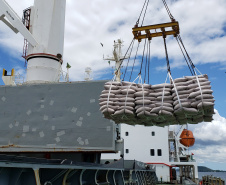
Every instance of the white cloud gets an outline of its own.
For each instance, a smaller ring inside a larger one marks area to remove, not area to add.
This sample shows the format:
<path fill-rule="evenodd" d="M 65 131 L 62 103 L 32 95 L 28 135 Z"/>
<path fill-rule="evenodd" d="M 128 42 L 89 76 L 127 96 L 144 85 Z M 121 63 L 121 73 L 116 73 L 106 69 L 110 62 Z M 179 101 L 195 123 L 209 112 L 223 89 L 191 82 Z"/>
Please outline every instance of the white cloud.
<path fill-rule="evenodd" d="M 198 163 L 209 162 L 226 163 L 226 158 L 225 154 L 226 150 L 226 146 L 206 146 L 205 148 L 201 148 L 193 150 L 191 151 L 195 154 L 195 158 Z"/>
<path fill-rule="evenodd" d="M 79 1 L 67 0 L 66 25 L 65 30 L 64 69 L 68 61 L 72 66 L 70 74 L 71 80 L 83 80 L 85 67 L 92 66 L 94 78 L 100 77 L 101 71 L 110 70 L 107 62 L 102 59 L 103 55 L 111 54 L 112 50 L 113 40 L 121 38 L 125 41 L 124 53 L 132 40 L 132 28 L 137 20 L 139 14 L 144 2 L 133 0 L 95 0 L 91 1 L 87 0 Z M 177 1 L 168 1 L 169 8 L 176 19 L 180 24 L 181 34 L 188 51 L 195 64 L 210 63 L 214 63 L 221 62 L 223 69 L 226 64 L 226 53 L 224 50 L 226 39 L 224 27 L 226 23 L 226 2 L 223 0 L 210 0 L 207 2 L 203 0 L 198 1 L 194 0 L 187 1 L 183 0 Z M 1 37 L 1 45 L 8 48 L 15 57 L 21 56 L 18 52 L 22 52 L 23 42 L 22 36 L 15 35 L 2 23 L 0 23 Z M 161 23 L 162 22 L 169 22 L 169 18 L 161 1 L 152 1 L 149 6 L 144 25 Z M 185 65 L 183 57 L 175 40 L 169 37 L 167 41 L 170 59 L 173 59 L 172 63 L 172 67 L 181 67 Z M 153 39 L 151 46 L 151 56 L 156 57 L 160 59 L 165 57 L 162 39 Z M 19 4 L 14 0 L 8 0 L 8 2 L 18 14 L 21 18 L 22 10 L 33 4 L 33 1 L 23 0 Z M 105 45 L 102 49 L 100 42 Z M 138 53 L 142 55 L 142 48 Z M 157 69 L 162 69 L 161 66 Z"/>
<path fill-rule="evenodd" d="M 224 142 L 226 139 L 226 120 L 225 118 L 220 116 L 217 110 L 215 110 L 215 114 L 213 115 L 213 119 L 215 119 L 211 122 L 206 122 L 198 124 L 197 126 L 189 125 L 189 127 L 193 128 L 193 132 L 197 140 L 199 140 L 207 143 L 211 141 Z"/>
<path fill-rule="evenodd" d="M 196 140 L 195 144 L 191 149 L 191 150 L 195 155 L 198 162 L 208 161 L 209 162 L 226 162 L 226 154 L 225 156 L 226 148 L 225 142 L 226 138 L 226 118 L 220 116 L 217 110 L 215 110 L 215 114 L 213 117 L 214 121 L 206 123 L 204 122 L 197 125 L 189 125 L 188 128 L 193 131 L 194 136 Z"/>

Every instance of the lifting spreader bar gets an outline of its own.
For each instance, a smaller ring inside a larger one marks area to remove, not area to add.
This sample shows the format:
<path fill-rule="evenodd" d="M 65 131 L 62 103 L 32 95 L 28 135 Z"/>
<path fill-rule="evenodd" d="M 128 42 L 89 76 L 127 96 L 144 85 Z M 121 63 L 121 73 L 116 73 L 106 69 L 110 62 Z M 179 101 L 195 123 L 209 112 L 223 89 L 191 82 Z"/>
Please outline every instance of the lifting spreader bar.
<path fill-rule="evenodd" d="M 154 37 L 162 37 L 163 35 L 167 36 L 168 35 L 174 35 L 175 38 L 179 33 L 179 24 L 176 20 L 175 22 L 171 22 L 167 23 L 153 25 L 145 26 L 138 27 L 138 25 L 135 25 L 132 32 L 133 32 L 134 38 L 140 42 L 141 42 L 142 39 L 144 39 L 148 38 L 150 40 Z M 156 31 L 152 33 L 151 30 L 155 30 Z M 167 30 L 171 27 L 173 29 L 169 30 Z M 157 29 L 160 29 L 158 32 Z"/>

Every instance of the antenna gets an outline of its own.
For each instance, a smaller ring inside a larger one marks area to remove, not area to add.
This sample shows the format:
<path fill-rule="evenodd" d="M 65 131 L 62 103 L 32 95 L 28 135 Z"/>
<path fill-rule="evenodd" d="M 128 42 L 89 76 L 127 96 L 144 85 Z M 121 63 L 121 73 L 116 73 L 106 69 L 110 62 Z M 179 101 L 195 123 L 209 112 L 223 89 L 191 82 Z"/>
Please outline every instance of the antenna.
<path fill-rule="evenodd" d="M 87 81 L 91 81 L 92 80 L 91 75 L 92 77 L 92 71 L 91 67 L 86 67 L 85 70 L 85 76 L 84 80 Z"/>
<path fill-rule="evenodd" d="M 120 82 L 121 81 L 120 76 L 121 78 L 121 70 L 119 69 L 123 60 L 127 58 L 127 57 L 122 56 L 122 52 L 121 49 L 123 45 L 122 46 L 123 41 L 120 39 L 116 40 L 118 41 L 114 41 L 114 46 L 113 44 L 114 49 L 113 52 L 113 56 L 108 58 L 104 58 L 104 60 L 113 61 L 115 61 L 115 69 L 116 81 Z"/>

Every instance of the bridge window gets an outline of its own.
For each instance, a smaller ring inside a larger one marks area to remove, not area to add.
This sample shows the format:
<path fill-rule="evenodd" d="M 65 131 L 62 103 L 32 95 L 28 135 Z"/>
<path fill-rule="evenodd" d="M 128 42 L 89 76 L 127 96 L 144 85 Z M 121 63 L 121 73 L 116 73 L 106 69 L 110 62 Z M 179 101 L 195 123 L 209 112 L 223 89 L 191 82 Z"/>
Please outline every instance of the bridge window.
<path fill-rule="evenodd" d="M 162 156 L 162 151 L 163 150 L 159 149 L 157 151 L 158 156 Z"/>
<path fill-rule="evenodd" d="M 154 149 L 150 149 L 150 155 L 153 156 L 155 155 L 155 153 Z"/>

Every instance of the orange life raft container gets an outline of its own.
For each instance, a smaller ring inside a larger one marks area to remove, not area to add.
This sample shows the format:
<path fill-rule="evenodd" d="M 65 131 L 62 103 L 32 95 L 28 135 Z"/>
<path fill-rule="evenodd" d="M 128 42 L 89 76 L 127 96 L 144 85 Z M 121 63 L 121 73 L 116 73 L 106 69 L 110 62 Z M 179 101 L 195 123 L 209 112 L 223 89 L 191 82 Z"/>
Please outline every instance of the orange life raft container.
<path fill-rule="evenodd" d="M 192 131 L 185 129 L 184 129 L 181 134 L 180 137 L 181 138 L 180 141 L 181 144 L 187 147 L 190 147 L 194 145 L 195 141 L 195 139 L 193 135 Z"/>

